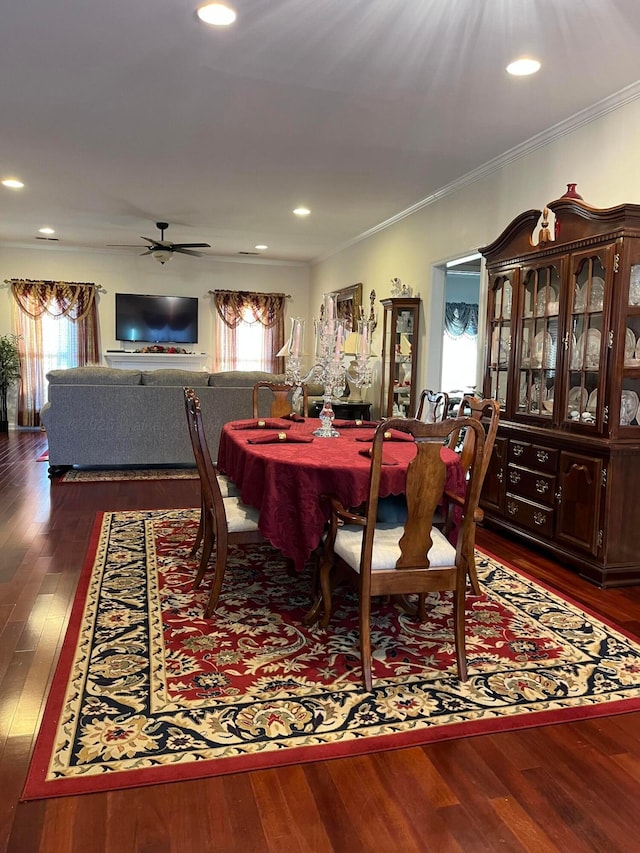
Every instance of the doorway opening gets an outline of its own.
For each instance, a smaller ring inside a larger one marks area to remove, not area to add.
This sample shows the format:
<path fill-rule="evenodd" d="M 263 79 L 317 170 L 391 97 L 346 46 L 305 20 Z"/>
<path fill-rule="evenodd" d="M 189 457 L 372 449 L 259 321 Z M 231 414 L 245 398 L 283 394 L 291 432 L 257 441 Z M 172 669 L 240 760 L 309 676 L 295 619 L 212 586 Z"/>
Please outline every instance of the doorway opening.
<path fill-rule="evenodd" d="M 447 262 L 445 266 L 444 297 L 444 319 L 441 345 L 442 351 L 440 388 L 448 393 L 453 402 L 465 393 L 472 393 L 477 390 L 478 376 L 478 329 L 480 294 L 481 264 L 481 256 L 477 254 Z"/>

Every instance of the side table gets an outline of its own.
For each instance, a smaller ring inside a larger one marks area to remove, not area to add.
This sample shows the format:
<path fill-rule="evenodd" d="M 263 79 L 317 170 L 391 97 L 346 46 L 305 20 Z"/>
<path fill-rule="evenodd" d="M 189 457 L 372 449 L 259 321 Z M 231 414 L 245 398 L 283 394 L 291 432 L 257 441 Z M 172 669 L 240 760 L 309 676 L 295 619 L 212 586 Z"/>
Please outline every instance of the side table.
<path fill-rule="evenodd" d="M 336 402 L 332 401 L 332 407 L 336 417 L 346 420 L 354 420 L 358 419 L 365 420 L 370 420 L 371 403 L 367 402 L 350 402 L 346 401 L 340 402 Z M 323 401 L 317 401 L 309 405 L 309 417 L 318 417 L 323 405 Z"/>

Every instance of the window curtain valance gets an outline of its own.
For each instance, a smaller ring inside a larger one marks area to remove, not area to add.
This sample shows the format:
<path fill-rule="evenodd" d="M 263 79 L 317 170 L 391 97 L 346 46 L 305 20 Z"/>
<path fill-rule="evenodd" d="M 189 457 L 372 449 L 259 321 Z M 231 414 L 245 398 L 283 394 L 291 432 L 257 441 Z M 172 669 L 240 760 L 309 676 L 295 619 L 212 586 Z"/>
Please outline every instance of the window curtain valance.
<path fill-rule="evenodd" d="M 445 303 L 445 332 L 450 338 L 455 339 L 465 335 L 468 337 L 476 337 L 478 333 L 478 304 L 472 304 L 461 302 L 456 303 L 450 302 Z"/>
<path fill-rule="evenodd" d="M 254 322 L 259 322 L 266 328 L 272 328 L 277 325 L 283 316 L 286 295 L 275 293 L 258 293 L 252 292 L 216 290 L 213 295 L 217 312 L 224 324 L 231 329 L 235 328 L 242 322 L 250 322 L 246 314 L 251 313 L 255 319 Z"/>
<path fill-rule="evenodd" d="M 60 317 L 65 316 L 73 322 L 84 319 L 92 310 L 95 301 L 96 285 L 92 283 L 87 283 L 40 281 L 16 279 L 8 281 L 13 295 L 21 310 L 34 319 L 41 316 L 45 313 L 53 317 Z"/>

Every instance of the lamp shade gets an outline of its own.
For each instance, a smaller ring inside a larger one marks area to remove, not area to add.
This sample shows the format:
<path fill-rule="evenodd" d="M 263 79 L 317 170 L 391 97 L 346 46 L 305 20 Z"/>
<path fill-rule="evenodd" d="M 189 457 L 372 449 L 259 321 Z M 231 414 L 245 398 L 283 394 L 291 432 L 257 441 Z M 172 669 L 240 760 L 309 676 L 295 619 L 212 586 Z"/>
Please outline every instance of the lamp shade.
<path fill-rule="evenodd" d="M 171 261 L 173 257 L 173 253 L 167 249 L 155 249 L 152 254 L 155 260 L 164 265 L 167 262 Z"/>
<path fill-rule="evenodd" d="M 346 339 L 344 346 L 344 353 L 347 355 L 355 355 L 357 352 L 357 346 L 358 334 L 355 332 L 351 332 Z"/>

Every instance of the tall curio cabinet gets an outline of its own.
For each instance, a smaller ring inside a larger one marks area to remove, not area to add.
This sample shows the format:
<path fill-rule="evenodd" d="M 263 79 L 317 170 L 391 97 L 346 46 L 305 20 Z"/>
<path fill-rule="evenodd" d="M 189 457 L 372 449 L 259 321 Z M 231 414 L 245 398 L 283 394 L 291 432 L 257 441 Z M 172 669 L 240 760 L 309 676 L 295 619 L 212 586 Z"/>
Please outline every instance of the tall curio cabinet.
<path fill-rule="evenodd" d="M 383 326 L 380 413 L 381 417 L 414 417 L 417 404 L 416 388 L 420 298 L 408 297 L 399 297 L 380 300 L 384 310 Z"/>
<path fill-rule="evenodd" d="M 479 249 L 486 259 L 489 289 L 484 381 L 484 394 L 500 400 L 501 418 L 495 449 L 483 490 L 482 504 L 487 522 L 547 548 L 593 582 L 605 587 L 640 583 L 640 206 L 633 204 L 598 210 L 575 198 L 562 197 L 543 210 L 530 210 L 517 217 L 491 245 Z"/>

